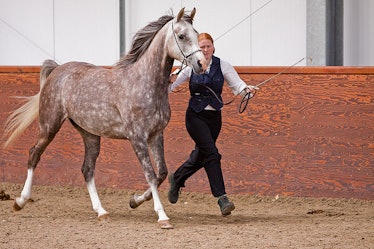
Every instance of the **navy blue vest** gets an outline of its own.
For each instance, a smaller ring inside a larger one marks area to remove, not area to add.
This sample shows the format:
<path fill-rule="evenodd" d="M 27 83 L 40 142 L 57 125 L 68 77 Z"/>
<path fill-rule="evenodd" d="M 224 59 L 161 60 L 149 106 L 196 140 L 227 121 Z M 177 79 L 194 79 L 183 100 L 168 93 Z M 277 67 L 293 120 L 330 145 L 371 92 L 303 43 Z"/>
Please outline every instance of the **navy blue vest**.
<path fill-rule="evenodd" d="M 189 83 L 189 88 L 191 96 L 189 103 L 189 108 L 191 108 L 196 112 L 201 112 L 208 104 L 217 110 L 219 110 L 223 107 L 221 94 L 224 82 L 224 79 L 220 65 L 220 59 L 214 56 L 212 58 L 212 63 L 210 69 L 209 74 L 195 74 L 192 72 Z M 211 91 L 212 89 L 217 96 L 218 96 L 219 100 L 214 95 Z"/>

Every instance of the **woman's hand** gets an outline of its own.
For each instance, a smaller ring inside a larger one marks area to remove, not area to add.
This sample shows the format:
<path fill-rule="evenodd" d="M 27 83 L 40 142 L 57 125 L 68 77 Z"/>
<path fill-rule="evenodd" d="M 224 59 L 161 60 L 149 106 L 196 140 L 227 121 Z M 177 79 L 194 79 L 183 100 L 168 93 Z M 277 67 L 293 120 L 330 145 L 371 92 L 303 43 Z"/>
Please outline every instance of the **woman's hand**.
<path fill-rule="evenodd" d="M 177 75 L 175 74 L 171 74 L 169 77 L 169 81 L 170 83 L 174 83 L 176 81 L 177 77 Z"/>
<path fill-rule="evenodd" d="M 258 90 L 260 89 L 256 86 L 250 85 L 248 85 L 241 91 L 240 95 L 246 98 L 244 99 L 251 98 L 255 95 L 257 89 Z"/>
<path fill-rule="evenodd" d="M 256 86 L 251 85 L 247 85 L 245 88 L 246 93 L 252 92 L 256 92 L 254 91 L 258 90 L 260 89 Z"/>

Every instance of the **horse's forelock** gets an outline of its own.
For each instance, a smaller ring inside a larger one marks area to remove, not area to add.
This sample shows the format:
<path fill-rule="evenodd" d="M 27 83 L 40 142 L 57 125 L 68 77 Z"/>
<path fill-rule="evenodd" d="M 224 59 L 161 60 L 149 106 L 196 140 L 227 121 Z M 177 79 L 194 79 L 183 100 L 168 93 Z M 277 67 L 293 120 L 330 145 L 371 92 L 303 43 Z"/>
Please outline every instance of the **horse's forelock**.
<path fill-rule="evenodd" d="M 192 26 L 193 22 L 193 18 L 192 18 L 188 15 L 185 14 L 183 18 L 183 20 L 191 24 Z"/>

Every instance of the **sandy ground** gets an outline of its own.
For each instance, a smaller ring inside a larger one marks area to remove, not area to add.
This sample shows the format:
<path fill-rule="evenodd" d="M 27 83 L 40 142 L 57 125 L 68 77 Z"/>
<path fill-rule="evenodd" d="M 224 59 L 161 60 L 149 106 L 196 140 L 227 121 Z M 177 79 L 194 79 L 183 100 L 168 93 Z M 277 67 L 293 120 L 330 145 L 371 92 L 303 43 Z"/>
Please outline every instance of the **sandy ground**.
<path fill-rule="evenodd" d="M 205 194 L 182 192 L 179 202 L 173 205 L 167 202 L 167 192 L 161 192 L 161 197 L 166 211 L 175 229 L 165 230 L 158 227 L 156 214 L 153 210 L 153 202 L 148 202 L 134 210 L 129 207 L 128 202 L 134 191 L 104 188 L 98 190 L 104 207 L 110 214 L 110 221 L 99 221 L 92 209 L 87 190 L 79 187 L 68 187 L 34 186 L 32 199 L 23 210 L 16 212 L 12 210 L 13 200 L 0 201 L 0 248 L 159 248 L 355 248 L 374 248 L 374 201 L 351 199 L 305 198 L 287 197 L 268 197 L 248 195 L 230 195 L 237 208 L 230 217 L 222 217 L 215 199 L 211 195 Z M 4 183 L 0 183 L 0 188 L 13 199 L 20 194 L 22 185 Z"/>

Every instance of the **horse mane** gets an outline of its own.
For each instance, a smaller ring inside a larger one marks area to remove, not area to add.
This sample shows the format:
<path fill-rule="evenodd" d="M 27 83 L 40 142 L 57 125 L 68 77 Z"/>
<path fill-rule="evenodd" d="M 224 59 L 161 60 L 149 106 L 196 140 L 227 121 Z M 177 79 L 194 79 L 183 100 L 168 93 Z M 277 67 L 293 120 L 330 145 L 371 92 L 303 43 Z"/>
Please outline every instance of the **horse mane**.
<path fill-rule="evenodd" d="M 164 15 L 157 20 L 150 23 L 136 33 L 133 39 L 130 51 L 124 56 L 123 56 L 115 66 L 123 68 L 136 62 L 146 51 L 155 37 L 159 30 L 161 30 L 164 25 L 174 18 L 174 16 L 168 15 Z M 193 19 L 189 17 L 191 16 L 184 15 L 184 20 L 192 24 Z"/>

